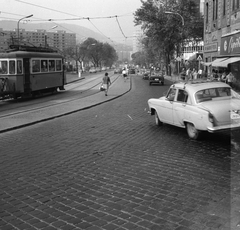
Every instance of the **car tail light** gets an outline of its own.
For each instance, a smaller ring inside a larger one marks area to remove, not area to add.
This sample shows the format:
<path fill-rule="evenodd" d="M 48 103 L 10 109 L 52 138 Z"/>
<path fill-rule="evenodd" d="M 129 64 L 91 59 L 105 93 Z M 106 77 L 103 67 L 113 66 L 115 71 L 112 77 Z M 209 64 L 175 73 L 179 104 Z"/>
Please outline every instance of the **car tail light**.
<path fill-rule="evenodd" d="M 213 114 L 209 112 L 208 117 L 209 121 L 212 123 L 214 123 L 214 118 Z"/>

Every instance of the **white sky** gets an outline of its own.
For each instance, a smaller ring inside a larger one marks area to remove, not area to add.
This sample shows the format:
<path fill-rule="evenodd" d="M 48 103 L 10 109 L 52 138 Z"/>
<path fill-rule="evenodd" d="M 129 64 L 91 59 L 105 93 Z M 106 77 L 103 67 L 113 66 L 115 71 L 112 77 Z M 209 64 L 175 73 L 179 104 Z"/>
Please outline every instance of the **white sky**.
<path fill-rule="evenodd" d="M 81 20 L 66 20 L 56 21 L 57 24 L 66 23 L 76 24 L 90 29 L 106 36 L 117 42 L 123 42 L 125 39 L 118 25 L 117 19 L 125 36 L 128 37 L 133 36 L 134 32 L 134 21 L 133 13 L 142 5 L 140 0 L 0 0 L 1 6 L 0 20 L 4 20 L 9 19 L 18 21 L 22 17 L 33 14 L 33 17 L 30 18 L 31 22 L 28 23 L 34 23 L 34 20 L 40 20 L 36 22 L 45 22 L 49 19 L 71 19 L 81 17 L 91 18 L 89 23 L 88 19 Z M 94 17 L 109 17 L 112 16 L 118 16 L 116 21 L 116 17 L 112 18 L 98 19 L 91 19 Z M 55 12 L 60 11 L 62 12 Z"/>

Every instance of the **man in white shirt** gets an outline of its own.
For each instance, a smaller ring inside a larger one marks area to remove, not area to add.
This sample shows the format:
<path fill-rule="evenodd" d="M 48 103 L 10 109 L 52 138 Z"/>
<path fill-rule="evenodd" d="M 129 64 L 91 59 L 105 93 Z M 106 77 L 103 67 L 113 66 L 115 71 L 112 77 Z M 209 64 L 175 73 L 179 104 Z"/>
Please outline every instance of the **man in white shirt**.
<path fill-rule="evenodd" d="M 202 70 L 201 67 L 198 71 L 198 78 L 202 78 Z"/>

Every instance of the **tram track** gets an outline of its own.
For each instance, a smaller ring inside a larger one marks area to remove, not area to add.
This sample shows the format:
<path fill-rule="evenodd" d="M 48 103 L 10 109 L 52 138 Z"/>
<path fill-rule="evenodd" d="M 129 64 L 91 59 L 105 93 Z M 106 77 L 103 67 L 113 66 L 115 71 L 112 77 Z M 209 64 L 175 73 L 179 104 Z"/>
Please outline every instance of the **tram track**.
<path fill-rule="evenodd" d="M 49 108 L 59 106 L 80 100 L 91 96 L 100 93 L 99 88 L 101 84 L 100 80 L 96 78 L 93 78 L 95 79 L 86 82 L 82 82 L 82 84 L 77 84 L 77 82 L 75 82 L 76 86 L 74 86 L 74 82 L 72 83 L 67 84 L 67 86 L 70 86 L 68 91 L 61 92 L 57 93 L 50 101 L 48 95 L 43 98 L 41 97 L 37 99 L 45 99 L 40 101 L 40 103 L 31 103 L 26 105 L 20 106 L 16 108 L 12 108 L 13 112 L 9 112 L 9 110 L 4 110 L 0 111 L 0 118 L 5 118 L 30 112 L 32 112 Z M 122 75 L 111 75 L 110 77 L 112 84 Z M 68 99 L 67 97 L 63 97 L 64 95 L 66 96 L 67 92 L 72 93 L 70 94 Z M 87 86 L 86 89 L 77 90 L 81 87 L 85 87 L 83 86 Z M 74 90 L 76 90 L 77 91 L 75 93 Z M 61 95 L 62 93 L 63 95 L 62 97 Z M 34 108 L 32 107 L 30 106 L 34 106 Z M 39 105 L 42 104 L 44 105 Z"/>

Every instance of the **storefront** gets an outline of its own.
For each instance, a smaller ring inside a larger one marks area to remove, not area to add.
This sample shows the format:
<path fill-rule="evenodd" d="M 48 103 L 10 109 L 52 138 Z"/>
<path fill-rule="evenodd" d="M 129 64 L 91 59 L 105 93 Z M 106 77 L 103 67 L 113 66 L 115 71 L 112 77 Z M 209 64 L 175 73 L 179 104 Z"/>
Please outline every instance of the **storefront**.
<path fill-rule="evenodd" d="M 212 67 L 212 69 L 217 69 L 222 72 L 224 71 L 231 72 L 232 72 L 235 78 L 235 84 L 234 82 L 235 87 L 239 88 L 240 90 L 240 31 L 234 31 L 234 32 L 224 35 L 221 38 L 220 51 L 220 56 L 219 56 L 213 61 L 206 64 L 209 64 L 207 65 Z"/>

